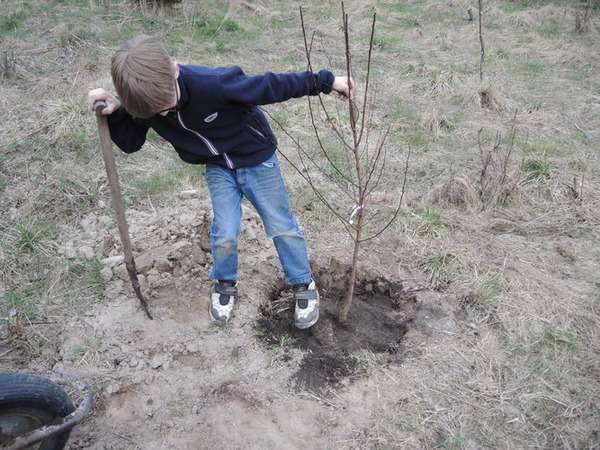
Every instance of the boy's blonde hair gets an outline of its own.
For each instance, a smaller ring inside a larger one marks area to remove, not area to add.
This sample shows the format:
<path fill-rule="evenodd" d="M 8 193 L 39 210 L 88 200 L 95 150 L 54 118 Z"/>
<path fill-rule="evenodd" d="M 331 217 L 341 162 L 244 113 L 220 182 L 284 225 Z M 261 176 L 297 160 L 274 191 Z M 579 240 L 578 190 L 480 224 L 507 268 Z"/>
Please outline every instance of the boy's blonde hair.
<path fill-rule="evenodd" d="M 173 101 L 175 88 L 175 68 L 170 56 L 157 40 L 147 35 L 140 35 L 128 41 L 114 54 L 111 64 L 111 73 L 114 85 L 121 102 L 127 111 L 135 117 L 148 118 L 169 107 Z"/>

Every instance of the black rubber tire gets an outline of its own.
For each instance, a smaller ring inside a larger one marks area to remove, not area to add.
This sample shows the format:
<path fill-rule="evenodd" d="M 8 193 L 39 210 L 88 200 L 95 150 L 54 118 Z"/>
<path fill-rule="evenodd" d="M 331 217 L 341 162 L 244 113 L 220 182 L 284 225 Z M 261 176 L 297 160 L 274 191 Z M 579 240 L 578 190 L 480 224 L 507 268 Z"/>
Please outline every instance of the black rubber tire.
<path fill-rule="evenodd" d="M 57 419 L 65 417 L 75 410 L 73 403 L 67 394 L 58 384 L 44 377 L 27 374 L 0 374 L 0 427 L 7 433 L 13 437 L 19 436 L 53 422 Z M 36 444 L 32 448 L 43 450 L 58 450 L 63 449 L 70 435 L 70 430 L 58 435 L 50 437 Z"/>

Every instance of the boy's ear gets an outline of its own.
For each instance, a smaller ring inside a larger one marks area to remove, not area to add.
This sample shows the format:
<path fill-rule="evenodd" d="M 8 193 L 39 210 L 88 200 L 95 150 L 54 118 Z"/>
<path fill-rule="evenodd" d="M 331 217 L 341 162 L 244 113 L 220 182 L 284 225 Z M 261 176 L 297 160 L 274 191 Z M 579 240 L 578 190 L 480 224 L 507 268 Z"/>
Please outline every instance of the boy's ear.
<path fill-rule="evenodd" d="M 179 64 L 175 61 L 172 63 L 174 64 L 175 72 L 175 78 L 178 78 L 180 70 L 179 68 Z"/>

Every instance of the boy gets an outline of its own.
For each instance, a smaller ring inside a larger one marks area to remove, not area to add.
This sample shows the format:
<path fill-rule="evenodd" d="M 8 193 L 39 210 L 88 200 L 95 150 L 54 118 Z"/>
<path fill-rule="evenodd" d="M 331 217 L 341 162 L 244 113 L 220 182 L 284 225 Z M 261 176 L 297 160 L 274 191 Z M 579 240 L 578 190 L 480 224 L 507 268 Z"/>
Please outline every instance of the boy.
<path fill-rule="evenodd" d="M 177 64 L 154 38 L 142 34 L 124 44 L 111 59 L 111 74 L 118 97 L 102 89 L 95 89 L 89 92 L 87 100 L 91 109 L 99 100 L 107 104 L 103 112 L 107 117 L 112 139 L 123 152 L 130 153 L 140 150 L 150 128 L 169 141 L 182 159 L 190 164 L 206 164 L 206 179 L 212 201 L 214 217 L 211 229 L 211 246 L 214 266 L 210 276 L 215 280 L 212 287 L 209 310 L 210 320 L 226 324 L 232 316 L 237 291 L 238 269 L 238 236 L 241 230 L 242 209 L 241 202 L 244 196 L 252 203 L 261 217 L 268 237 L 274 241 L 287 283 L 291 285 L 295 303 L 295 326 L 304 330 L 315 324 L 319 316 L 319 296 L 310 268 L 305 238 L 292 213 L 275 152 L 277 141 L 264 115 L 257 105 L 265 105 L 308 95 L 329 94 L 333 89 L 343 101 L 353 96 L 354 82 L 346 77 L 336 77 L 329 71 L 282 74 L 267 73 L 259 76 L 246 76 L 239 67 L 217 68 Z"/>

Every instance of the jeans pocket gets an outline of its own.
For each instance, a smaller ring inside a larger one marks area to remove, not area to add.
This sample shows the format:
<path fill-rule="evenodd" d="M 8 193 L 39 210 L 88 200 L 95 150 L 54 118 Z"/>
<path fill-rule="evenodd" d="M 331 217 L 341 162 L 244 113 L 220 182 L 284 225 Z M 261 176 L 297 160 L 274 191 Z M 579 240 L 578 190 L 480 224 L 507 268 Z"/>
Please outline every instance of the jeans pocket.
<path fill-rule="evenodd" d="M 279 159 L 278 159 L 276 154 L 273 154 L 270 158 L 260 164 L 263 166 L 269 168 L 274 168 L 278 166 L 279 164 Z"/>

